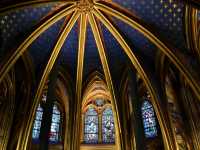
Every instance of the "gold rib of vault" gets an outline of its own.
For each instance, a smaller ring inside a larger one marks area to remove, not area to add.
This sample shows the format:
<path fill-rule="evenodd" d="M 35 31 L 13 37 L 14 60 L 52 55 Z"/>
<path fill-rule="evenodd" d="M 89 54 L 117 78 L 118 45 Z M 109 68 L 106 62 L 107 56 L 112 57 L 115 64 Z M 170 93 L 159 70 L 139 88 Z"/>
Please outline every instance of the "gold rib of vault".
<path fill-rule="evenodd" d="M 121 131 L 119 117 L 117 107 L 116 99 L 113 86 L 110 72 L 106 56 L 103 43 L 101 38 L 99 30 L 95 19 L 92 13 L 89 13 L 88 16 L 89 20 L 96 43 L 98 50 L 100 58 L 103 68 L 106 80 L 106 82 L 112 97 L 112 107 L 115 113 L 114 114 L 115 125 L 116 135 L 117 138 L 115 138 L 116 140 L 116 145 L 118 150 L 121 150 L 122 147 L 121 142 L 121 138 L 120 129 Z"/>
<path fill-rule="evenodd" d="M 67 15 L 71 13 L 75 10 L 76 6 L 77 5 L 72 5 L 59 12 L 55 15 L 50 18 L 41 25 L 27 37 L 24 41 L 14 52 L 8 59 L 5 63 L 1 64 L 0 65 L 1 66 L 0 71 L 0 84 L 4 77 L 9 71 L 13 66 L 18 59 L 19 59 L 32 43 L 35 40 L 45 31 L 55 23 Z"/>
<path fill-rule="evenodd" d="M 189 5 L 186 5 L 185 10 L 185 26 L 186 38 L 187 44 L 189 47 L 193 52 L 193 53 L 198 55 L 199 62 L 200 60 L 200 49 L 199 45 L 200 43 L 198 41 L 198 33 L 199 35 L 198 26 L 199 28 L 198 21 L 198 9 L 196 9 Z"/>
<path fill-rule="evenodd" d="M 173 138 L 169 135 L 168 134 L 168 130 L 164 122 L 164 117 L 163 117 L 159 103 L 157 102 L 157 98 L 156 93 L 153 87 L 152 86 L 150 81 L 147 75 L 134 54 L 126 42 L 120 34 L 115 28 L 103 14 L 99 11 L 98 10 L 94 9 L 94 13 L 98 18 L 107 28 L 112 34 L 121 46 L 131 61 L 133 65 L 136 69 L 140 75 L 143 79 L 147 87 L 150 92 L 152 97 L 155 110 L 157 114 L 158 118 L 160 124 L 163 137 L 164 143 L 166 149 L 174 149 L 175 145 L 170 139 L 171 138 Z"/>
<path fill-rule="evenodd" d="M 29 136 L 31 132 L 32 126 L 34 119 L 35 112 L 41 98 L 42 92 L 48 77 L 49 73 L 50 73 L 55 62 L 64 43 L 67 37 L 74 25 L 80 14 L 76 11 L 75 11 L 73 15 L 67 24 L 60 36 L 54 48 L 52 53 L 51 54 L 50 58 L 48 61 L 47 66 L 46 66 L 39 84 L 36 94 L 34 98 L 33 103 L 30 114 L 28 118 L 27 127 L 26 125 L 24 133 L 23 138 L 24 136 L 23 142 L 22 140 L 23 145 L 18 144 L 17 150 L 25 150 L 27 149 L 28 139 L 29 141 Z"/>
<path fill-rule="evenodd" d="M 187 3 L 185 4 L 188 4 L 195 8 L 200 9 L 200 0 L 183 0 Z"/>
<path fill-rule="evenodd" d="M 135 20 L 132 19 L 126 15 L 124 15 L 128 13 L 122 10 L 122 8 L 118 6 L 114 6 L 117 7 L 121 11 L 119 11 L 112 7 L 115 7 L 111 5 L 114 5 L 111 3 L 107 2 L 105 2 L 111 6 L 108 6 L 97 2 L 94 7 L 99 9 L 106 13 L 119 19 L 125 23 L 129 25 L 133 28 L 137 30 L 141 33 L 160 49 L 171 61 L 178 69 L 185 78 L 191 87 L 198 98 L 200 101 L 200 86 L 198 77 L 193 75 L 187 66 L 187 69 L 186 67 L 181 61 L 166 44 L 165 44 L 150 31 L 143 25 L 139 21 L 135 19 Z M 122 12 L 119 12 L 122 11 L 125 13 L 123 14 Z"/>
<path fill-rule="evenodd" d="M 70 1 L 67 2 L 63 0 L 51 1 L 53 0 L 32 0 L 34 1 L 23 2 L 11 5 L 6 7 L 0 8 L 0 15 L 2 15 L 6 13 L 12 12 L 16 10 L 21 9 L 28 7 L 40 6 L 41 5 L 49 4 L 58 3 L 62 3 L 60 2 L 67 4 L 73 4 L 76 2 Z"/>
<path fill-rule="evenodd" d="M 80 149 L 80 139 L 76 136 L 79 135 L 80 131 L 81 119 L 79 119 L 81 114 L 81 107 L 82 101 L 81 103 L 82 97 L 82 82 L 83 74 L 84 56 L 85 48 L 86 36 L 87 22 L 87 18 L 86 13 L 82 12 L 81 15 L 80 19 L 79 38 L 78 58 L 77 69 L 76 87 L 77 104 L 76 113 L 76 121 L 77 121 L 75 130 L 77 131 L 74 134 L 74 141 L 76 141 L 74 147 L 75 145 L 74 149 Z"/>

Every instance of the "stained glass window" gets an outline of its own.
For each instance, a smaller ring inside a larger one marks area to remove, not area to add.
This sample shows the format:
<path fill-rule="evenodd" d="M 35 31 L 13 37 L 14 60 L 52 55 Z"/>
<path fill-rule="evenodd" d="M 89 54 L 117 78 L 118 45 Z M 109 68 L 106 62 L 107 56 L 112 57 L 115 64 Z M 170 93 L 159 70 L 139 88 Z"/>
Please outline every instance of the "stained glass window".
<path fill-rule="evenodd" d="M 53 111 L 51 124 L 51 128 L 49 134 L 49 142 L 54 143 L 56 143 L 60 141 L 60 129 L 61 115 L 59 110 L 57 106 L 58 105 L 54 105 L 53 107 Z M 40 105 L 40 103 L 37 109 L 36 114 L 36 115 L 33 127 L 32 134 L 32 138 L 34 141 L 35 142 L 39 142 L 40 130 L 42 121 L 43 109 Z"/>
<path fill-rule="evenodd" d="M 32 133 L 32 137 L 34 140 L 38 140 L 39 139 L 41 124 L 42 120 L 43 110 L 41 106 L 40 107 L 40 103 L 36 111 L 36 116 L 34 122 Z"/>
<path fill-rule="evenodd" d="M 106 108 L 103 112 L 102 117 L 102 137 L 103 143 L 114 143 L 115 141 L 115 135 L 114 122 L 112 109 L 109 107 L 110 108 Z"/>
<path fill-rule="evenodd" d="M 141 111 L 142 111 L 143 124 L 144 128 L 145 136 L 147 138 L 149 138 L 157 136 L 156 120 L 155 117 L 154 111 L 152 106 L 148 100 L 145 100 L 142 105 Z"/>
<path fill-rule="evenodd" d="M 61 118 L 59 109 L 58 109 L 57 105 L 54 105 L 53 110 L 52 118 L 51 127 L 49 135 L 49 141 L 51 142 L 55 142 L 55 143 L 59 142 L 59 135 L 60 131 L 59 133 L 60 129 L 60 122 Z"/>
<path fill-rule="evenodd" d="M 96 111 L 93 107 L 89 107 L 86 113 L 85 112 L 85 117 L 84 132 L 84 139 L 85 143 L 98 143 L 98 115 Z"/>

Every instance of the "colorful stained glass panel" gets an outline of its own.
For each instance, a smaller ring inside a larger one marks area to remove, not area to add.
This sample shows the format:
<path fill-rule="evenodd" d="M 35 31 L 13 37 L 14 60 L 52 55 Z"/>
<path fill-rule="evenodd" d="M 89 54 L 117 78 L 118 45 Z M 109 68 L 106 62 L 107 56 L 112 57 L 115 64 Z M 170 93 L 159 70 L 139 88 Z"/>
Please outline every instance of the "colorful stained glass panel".
<path fill-rule="evenodd" d="M 85 143 L 98 143 L 98 115 L 96 111 L 93 107 L 89 107 L 86 113 L 85 114 L 84 135 L 84 139 Z"/>
<path fill-rule="evenodd" d="M 41 106 L 40 105 L 39 103 L 38 109 L 37 107 L 35 119 L 32 132 L 32 138 L 35 140 L 39 139 L 41 124 L 42 120 L 43 110 Z"/>
<path fill-rule="evenodd" d="M 61 115 L 60 117 L 60 112 L 56 104 L 55 106 L 54 104 L 52 118 L 51 127 L 49 135 L 49 141 L 52 142 L 56 143 L 59 142 L 60 125 L 60 119 Z"/>
<path fill-rule="evenodd" d="M 114 143 L 115 141 L 115 133 L 114 124 L 113 113 L 111 108 L 107 108 L 103 111 L 102 118 L 102 137 L 103 143 Z"/>
<path fill-rule="evenodd" d="M 153 108 L 149 101 L 147 100 L 146 99 L 143 103 L 141 110 L 142 112 L 143 123 L 145 135 L 146 138 L 149 138 L 157 136 L 156 120 Z"/>

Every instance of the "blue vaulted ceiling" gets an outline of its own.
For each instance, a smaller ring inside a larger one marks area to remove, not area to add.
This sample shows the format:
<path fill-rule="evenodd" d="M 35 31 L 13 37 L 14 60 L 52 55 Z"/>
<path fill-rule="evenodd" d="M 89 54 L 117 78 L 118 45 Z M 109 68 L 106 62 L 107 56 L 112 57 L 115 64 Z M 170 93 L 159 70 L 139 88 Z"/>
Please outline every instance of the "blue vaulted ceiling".
<path fill-rule="evenodd" d="M 23 9 L 17 10 L 2 16 L 0 16 L 0 22 L 1 36 L 3 37 L 1 45 L 1 54 L 12 49 L 16 48 L 33 30 L 33 27 L 46 15 L 56 6 L 52 4 L 47 4 L 42 6 L 36 7 L 28 7 Z"/>
<path fill-rule="evenodd" d="M 117 41 L 108 30 L 106 27 L 101 24 L 102 32 L 103 32 L 102 36 L 104 37 L 105 46 L 105 50 L 107 54 L 108 63 L 110 67 L 110 70 L 113 81 L 116 81 L 116 85 L 117 84 L 119 85 L 121 80 L 119 79 L 121 78 L 125 68 L 126 63 L 127 65 L 128 59 L 125 54 L 119 43 Z"/>
<path fill-rule="evenodd" d="M 100 59 L 99 55 L 95 41 L 92 31 L 92 30 L 89 24 L 88 23 L 87 34 L 86 43 L 85 54 L 84 71 L 83 70 L 84 74 L 83 74 L 85 79 L 86 79 L 88 75 L 92 72 L 96 70 L 102 72 L 102 68 Z"/>
<path fill-rule="evenodd" d="M 72 77 L 76 78 L 76 70 L 77 62 L 78 46 L 78 35 L 79 31 L 78 24 L 77 22 L 69 34 L 61 50 L 61 54 L 60 58 L 61 64 L 65 65 L 66 69 L 69 71 L 72 76 Z"/>
<path fill-rule="evenodd" d="M 35 64 L 36 68 L 36 73 L 41 74 L 41 71 L 43 71 L 48 59 L 49 58 L 51 53 L 53 50 L 55 44 L 57 40 L 59 35 L 59 31 L 61 30 L 61 27 L 64 21 L 64 18 L 53 25 L 51 27 L 47 29 L 47 31 L 43 33 L 32 43 L 28 49 L 28 50 L 30 54 L 33 58 L 33 64 Z"/>
<path fill-rule="evenodd" d="M 113 1 L 139 16 L 142 20 L 148 24 L 173 46 L 184 52 L 188 52 L 185 44 L 184 31 L 184 4 L 177 0 L 113 0 Z M 33 31 L 33 27 L 46 15 L 51 11 L 55 9 L 59 6 L 59 3 L 55 4 L 47 4 L 40 6 L 35 6 L 22 9 L 0 16 L 0 28 L 3 39 L 1 46 L 0 54 L 1 58 L 12 49 L 14 49 Z M 156 56 L 157 48 L 141 34 L 137 31 L 131 28 L 113 17 L 112 19 L 119 31 L 129 44 L 133 52 L 135 52 L 138 58 L 149 63 L 152 67 Z M 49 57 L 58 36 L 63 20 L 61 20 L 55 24 L 41 35 L 29 48 L 30 55 L 32 56 L 36 69 L 37 70 L 42 70 Z M 120 46 L 106 28 L 102 25 L 101 25 L 109 64 L 111 69 L 111 72 L 114 78 L 117 78 L 123 70 L 125 64 L 129 63 L 127 58 Z M 60 63 L 66 67 L 74 78 L 76 74 L 77 57 L 78 43 L 79 23 L 78 21 L 71 31 L 62 48 L 60 59 Z M 94 70 L 98 70 L 102 71 L 102 69 L 96 44 L 90 27 L 88 23 L 85 54 L 84 73 L 84 79 L 91 72 Z"/>
<path fill-rule="evenodd" d="M 183 51 L 187 51 L 186 44 L 185 46 L 184 29 L 184 3 L 179 0 L 123 0 L 112 0 L 115 2 L 126 8 L 130 11 L 134 13 L 147 23 L 151 25 L 157 32 L 175 47 L 180 49 Z"/>

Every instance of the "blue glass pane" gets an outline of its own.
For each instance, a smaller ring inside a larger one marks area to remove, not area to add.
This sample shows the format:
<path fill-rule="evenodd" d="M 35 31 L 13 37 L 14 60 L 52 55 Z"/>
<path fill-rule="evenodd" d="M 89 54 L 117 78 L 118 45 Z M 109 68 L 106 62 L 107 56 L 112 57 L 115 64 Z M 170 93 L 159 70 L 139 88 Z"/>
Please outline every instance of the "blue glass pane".
<path fill-rule="evenodd" d="M 85 114 L 86 115 L 96 116 L 97 114 L 96 110 L 91 106 L 91 108 L 90 106 Z"/>
<path fill-rule="evenodd" d="M 54 104 L 52 118 L 51 127 L 49 135 L 49 141 L 52 142 L 56 143 L 59 142 L 59 138 L 60 126 L 60 121 L 61 117 L 60 116 L 60 112 L 56 104 L 55 106 Z"/>
<path fill-rule="evenodd" d="M 103 113 L 103 115 L 107 115 L 105 116 L 109 115 L 113 115 L 112 109 L 110 108 L 106 108 Z"/>
<path fill-rule="evenodd" d="M 98 134 L 87 134 L 85 133 L 84 135 L 85 143 L 89 143 L 87 144 L 94 143 L 98 143 Z"/>
<path fill-rule="evenodd" d="M 112 110 L 111 108 L 106 108 L 103 113 L 102 118 L 102 137 L 103 143 L 114 143 L 115 141 L 115 133 L 114 122 Z"/>
<path fill-rule="evenodd" d="M 148 138 L 157 136 L 156 120 L 155 117 L 153 108 L 151 104 L 150 104 L 147 100 L 145 101 L 144 102 L 141 109 L 142 111 L 143 124 L 144 128 L 145 136 L 146 137 Z"/>
<path fill-rule="evenodd" d="M 41 125 L 42 118 L 43 112 L 42 106 L 41 108 L 40 103 L 36 111 L 36 114 L 33 126 L 32 134 L 32 138 L 35 139 L 39 139 Z"/>
<path fill-rule="evenodd" d="M 96 111 L 93 107 L 89 107 L 86 113 L 85 114 L 84 132 L 84 139 L 85 143 L 98 143 L 98 115 Z"/>
<path fill-rule="evenodd" d="M 33 130 L 32 133 L 32 138 L 35 139 L 39 139 L 39 132 L 41 131 L 37 130 Z"/>

